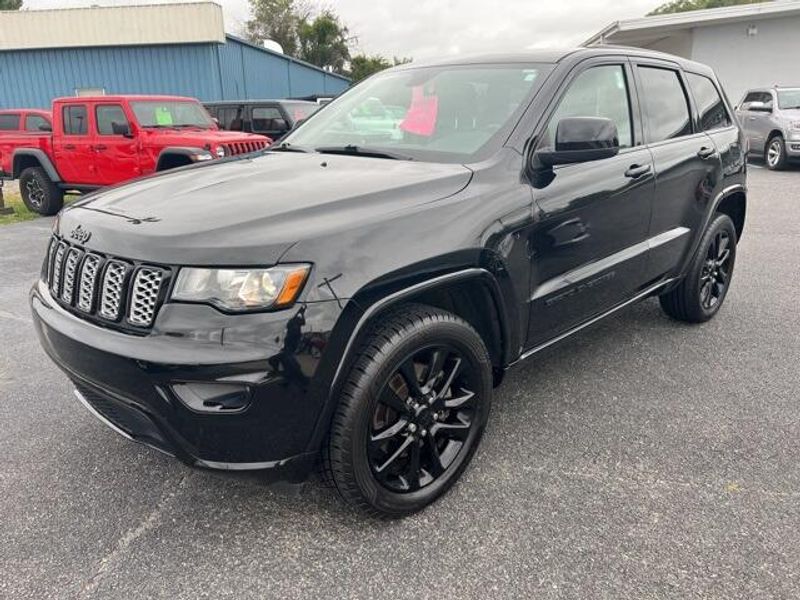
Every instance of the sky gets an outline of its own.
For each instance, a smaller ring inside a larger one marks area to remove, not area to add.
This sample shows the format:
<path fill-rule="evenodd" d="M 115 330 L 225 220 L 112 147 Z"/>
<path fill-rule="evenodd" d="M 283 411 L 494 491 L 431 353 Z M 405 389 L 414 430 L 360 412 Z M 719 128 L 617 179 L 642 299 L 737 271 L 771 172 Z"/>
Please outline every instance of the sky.
<path fill-rule="evenodd" d="M 355 48 L 357 52 L 423 59 L 448 55 L 502 52 L 515 52 L 546 47 L 567 47 L 577 45 L 613 21 L 643 16 L 665 0 L 391 0 L 310 0 L 310 4 L 329 8 L 336 12 L 357 38 Z M 71 7 L 76 6 L 151 3 L 157 0 L 24 0 L 28 9 Z M 249 0 L 216 0 L 223 6 L 227 31 L 239 34 L 249 17 Z"/>

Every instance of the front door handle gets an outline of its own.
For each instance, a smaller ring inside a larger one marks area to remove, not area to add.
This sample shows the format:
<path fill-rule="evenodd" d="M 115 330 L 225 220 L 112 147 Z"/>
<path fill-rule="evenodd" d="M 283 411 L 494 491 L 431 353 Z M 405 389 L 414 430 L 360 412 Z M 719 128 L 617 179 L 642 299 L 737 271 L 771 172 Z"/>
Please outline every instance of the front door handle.
<path fill-rule="evenodd" d="M 652 166 L 649 164 L 644 165 L 634 164 L 627 169 L 624 174 L 627 177 L 635 179 L 640 177 L 650 172 Z"/>
<path fill-rule="evenodd" d="M 73 150 L 76 148 L 74 144 L 66 144 L 64 147 L 65 150 Z"/>
<path fill-rule="evenodd" d="M 702 159 L 707 159 L 712 157 L 716 154 L 716 150 L 713 148 L 703 146 L 697 153 L 696 155 Z"/>
<path fill-rule="evenodd" d="M 105 151 L 107 148 L 107 146 L 105 145 L 97 145 L 93 147 L 97 151 Z"/>

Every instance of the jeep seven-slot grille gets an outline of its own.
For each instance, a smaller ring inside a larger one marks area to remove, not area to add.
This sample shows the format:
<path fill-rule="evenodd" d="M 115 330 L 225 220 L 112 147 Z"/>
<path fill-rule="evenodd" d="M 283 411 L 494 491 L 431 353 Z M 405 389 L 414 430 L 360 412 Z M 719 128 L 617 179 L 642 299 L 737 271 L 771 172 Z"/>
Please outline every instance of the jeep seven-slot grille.
<path fill-rule="evenodd" d="M 250 141 L 246 142 L 235 142 L 224 144 L 226 151 L 226 155 L 230 156 L 249 153 L 264 149 L 268 144 L 264 141 Z"/>
<path fill-rule="evenodd" d="M 123 259 L 87 251 L 53 237 L 48 250 L 44 271 L 52 296 L 68 307 L 77 309 L 79 315 L 95 317 L 100 321 L 128 325 L 141 329 L 152 325 L 163 297 L 163 293 L 168 274 L 167 270 L 157 266 L 137 264 Z"/>

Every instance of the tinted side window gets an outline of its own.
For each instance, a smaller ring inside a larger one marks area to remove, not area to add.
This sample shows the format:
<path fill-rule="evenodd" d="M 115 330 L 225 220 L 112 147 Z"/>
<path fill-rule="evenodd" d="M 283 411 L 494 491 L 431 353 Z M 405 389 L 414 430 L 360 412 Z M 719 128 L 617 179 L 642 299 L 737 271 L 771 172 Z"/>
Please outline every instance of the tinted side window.
<path fill-rule="evenodd" d="M 0 131 L 5 131 L 18 130 L 20 121 L 20 114 L 2 114 L 0 117 Z"/>
<path fill-rule="evenodd" d="M 122 135 L 114 131 L 114 125 L 116 124 L 118 129 L 126 127 L 130 130 L 128 120 L 121 105 L 98 105 L 96 109 L 97 132 L 101 135 Z"/>
<path fill-rule="evenodd" d="M 65 135 L 86 135 L 88 132 L 88 120 L 87 109 L 85 105 L 64 106 L 62 110 L 63 120 L 63 131 Z"/>
<path fill-rule="evenodd" d="M 643 89 L 643 116 L 649 131 L 649 142 L 652 143 L 675 138 L 692 133 L 690 114 L 687 98 L 677 71 L 666 69 L 640 66 L 638 69 Z"/>
<path fill-rule="evenodd" d="M 220 128 L 227 130 L 235 130 L 239 131 L 242 130 L 243 126 L 241 115 L 241 107 L 219 107 L 217 117 Z"/>
<path fill-rule="evenodd" d="M 729 126 L 732 122 L 721 96 L 713 82 L 709 78 L 702 76 L 688 73 L 687 78 L 691 91 L 697 105 L 700 116 L 702 130 L 707 131 Z"/>
<path fill-rule="evenodd" d="M 26 118 L 25 127 L 25 131 L 30 132 L 40 132 L 44 131 L 41 126 L 49 126 L 50 122 L 42 116 L 38 115 L 28 115 Z"/>
<path fill-rule="evenodd" d="M 252 111 L 252 127 L 254 132 L 269 132 L 284 131 L 288 129 L 288 126 L 280 111 L 276 108 L 268 107 L 254 107 Z"/>
<path fill-rule="evenodd" d="M 589 68 L 574 79 L 559 104 L 550 121 L 543 143 L 545 147 L 552 147 L 555 141 L 555 134 L 559 119 L 572 117 L 601 117 L 610 119 L 617 125 L 620 147 L 630 147 L 633 143 L 630 106 L 628 90 L 624 69 L 621 65 L 609 65 Z"/>

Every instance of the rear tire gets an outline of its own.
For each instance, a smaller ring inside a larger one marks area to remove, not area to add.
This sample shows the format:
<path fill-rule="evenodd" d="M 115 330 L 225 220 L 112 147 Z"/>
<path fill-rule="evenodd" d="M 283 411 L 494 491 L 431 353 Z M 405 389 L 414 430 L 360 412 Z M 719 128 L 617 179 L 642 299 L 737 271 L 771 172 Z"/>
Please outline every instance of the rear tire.
<path fill-rule="evenodd" d="M 767 167 L 771 170 L 782 170 L 786 167 L 787 159 L 785 144 L 783 137 L 779 135 L 774 135 L 767 143 L 765 154 L 765 162 Z"/>
<path fill-rule="evenodd" d="M 22 198 L 25 205 L 30 211 L 46 216 L 55 215 L 63 206 L 64 193 L 49 177 L 46 171 L 41 167 L 30 167 L 23 170 L 19 179 L 19 185 Z"/>
<path fill-rule="evenodd" d="M 700 323 L 710 320 L 719 310 L 729 289 L 735 263 L 737 238 L 734 224 L 728 215 L 717 213 L 703 235 L 697 252 L 684 279 L 673 289 L 659 296 L 661 306 L 665 313 L 676 320 L 693 323 Z"/>
<path fill-rule="evenodd" d="M 492 368 L 487 350 L 479 334 L 463 319 L 446 311 L 422 305 L 407 305 L 388 314 L 369 333 L 343 387 L 328 439 L 323 449 L 323 464 L 327 477 L 347 503 L 366 514 L 381 518 L 400 518 L 421 510 L 441 496 L 455 483 L 469 463 L 479 443 L 490 412 L 492 388 Z"/>

